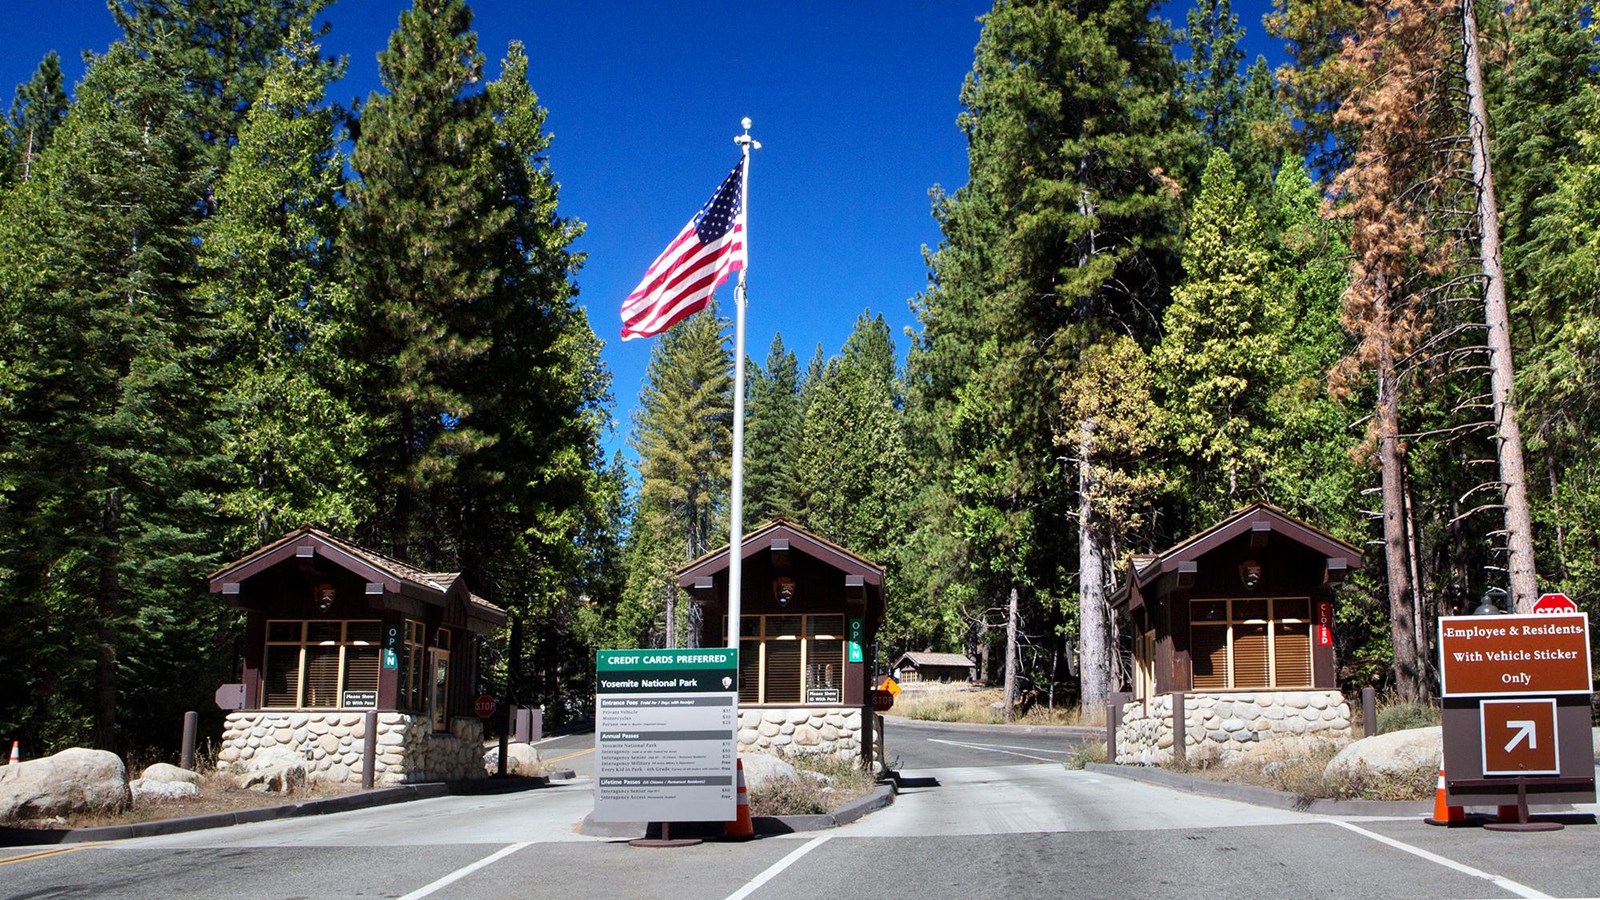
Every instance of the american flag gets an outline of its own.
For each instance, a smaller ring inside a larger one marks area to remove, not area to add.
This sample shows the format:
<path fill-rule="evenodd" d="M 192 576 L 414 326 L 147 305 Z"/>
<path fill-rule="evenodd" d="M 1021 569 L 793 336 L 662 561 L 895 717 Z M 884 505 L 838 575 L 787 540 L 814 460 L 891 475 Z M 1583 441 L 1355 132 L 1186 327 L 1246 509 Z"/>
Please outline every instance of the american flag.
<path fill-rule="evenodd" d="M 745 218 L 742 197 L 744 161 L 742 157 L 714 194 L 651 265 L 641 281 L 624 302 L 621 311 L 623 340 L 656 335 L 707 305 L 715 289 L 745 265 Z"/>

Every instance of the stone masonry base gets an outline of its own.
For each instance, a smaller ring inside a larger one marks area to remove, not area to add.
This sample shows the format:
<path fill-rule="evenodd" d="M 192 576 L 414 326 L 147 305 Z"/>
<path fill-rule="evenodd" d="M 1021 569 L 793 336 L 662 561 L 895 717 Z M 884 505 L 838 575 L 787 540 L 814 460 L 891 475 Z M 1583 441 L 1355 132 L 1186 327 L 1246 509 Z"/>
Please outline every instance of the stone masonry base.
<path fill-rule="evenodd" d="M 860 758 L 862 743 L 862 710 L 854 707 L 825 707 L 810 706 L 790 708 L 756 708 L 744 707 L 740 709 L 738 735 L 738 753 L 808 754 L 831 755 L 842 760 L 854 760 Z"/>
<path fill-rule="evenodd" d="M 1269 748 L 1281 747 L 1287 742 L 1314 740 L 1345 742 L 1352 738 L 1350 705 L 1338 690 L 1303 690 L 1184 694 L 1185 752 L 1190 761 L 1210 756 L 1225 764 L 1240 761 Z M 1173 760 L 1173 694 L 1127 702 L 1116 732 L 1117 752 L 1115 763 L 1126 765 L 1160 765 Z"/>
<path fill-rule="evenodd" d="M 242 773 L 280 764 L 291 757 L 303 759 L 311 782 L 360 785 L 365 737 L 365 713 L 358 711 L 239 711 L 227 715 L 217 768 Z M 450 733 L 434 733 L 429 716 L 394 712 L 379 712 L 375 783 L 390 784 L 464 780 L 485 777 L 482 722 L 474 718 L 453 718 Z"/>

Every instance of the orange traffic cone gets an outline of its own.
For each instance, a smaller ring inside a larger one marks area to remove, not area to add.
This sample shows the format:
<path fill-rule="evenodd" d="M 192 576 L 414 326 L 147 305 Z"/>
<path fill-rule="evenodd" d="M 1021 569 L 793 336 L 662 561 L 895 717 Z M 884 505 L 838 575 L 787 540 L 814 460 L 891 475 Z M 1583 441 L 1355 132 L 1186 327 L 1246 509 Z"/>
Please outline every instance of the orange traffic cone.
<path fill-rule="evenodd" d="M 19 744 L 18 740 L 14 740 L 10 753 L 8 765 L 14 765 L 20 763 Z"/>
<path fill-rule="evenodd" d="M 1460 825 L 1465 822 L 1464 807 L 1448 805 L 1445 772 L 1441 765 L 1437 781 L 1435 805 L 1433 817 L 1424 820 L 1426 824 L 1444 826 Z"/>
<path fill-rule="evenodd" d="M 1521 809 L 1518 804 L 1502 804 L 1497 806 L 1497 820 L 1502 823 L 1516 823 L 1522 820 L 1521 813 Z"/>
<path fill-rule="evenodd" d="M 747 840 L 754 837 L 753 825 L 750 813 L 748 796 L 742 761 L 742 759 L 737 759 L 736 792 L 736 819 L 725 824 L 724 840 Z"/>

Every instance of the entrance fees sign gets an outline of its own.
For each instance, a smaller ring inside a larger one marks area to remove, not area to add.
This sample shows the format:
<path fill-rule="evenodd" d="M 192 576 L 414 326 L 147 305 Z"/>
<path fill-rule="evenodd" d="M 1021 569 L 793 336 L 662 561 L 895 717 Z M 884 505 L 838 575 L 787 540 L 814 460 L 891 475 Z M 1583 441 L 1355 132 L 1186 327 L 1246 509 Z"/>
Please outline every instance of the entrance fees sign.
<path fill-rule="evenodd" d="M 733 649 L 678 649 L 670 650 L 599 650 L 597 656 L 595 822 L 655 822 L 732 821 L 736 814 L 736 732 L 738 716 L 738 651 Z"/>
<path fill-rule="evenodd" d="M 1539 696 L 1566 694 L 1588 694 L 1592 691 L 1589 631 L 1586 614 L 1557 614 L 1444 617 L 1439 618 L 1442 696 L 1453 697 L 1492 695 Z"/>

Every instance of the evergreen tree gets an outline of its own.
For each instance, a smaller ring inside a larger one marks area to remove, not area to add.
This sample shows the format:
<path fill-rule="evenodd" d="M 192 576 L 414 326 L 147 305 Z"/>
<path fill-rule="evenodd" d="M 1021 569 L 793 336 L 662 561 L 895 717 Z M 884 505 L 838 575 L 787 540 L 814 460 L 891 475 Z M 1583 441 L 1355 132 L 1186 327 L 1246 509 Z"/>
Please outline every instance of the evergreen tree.
<path fill-rule="evenodd" d="M 351 319 L 350 297 L 336 270 L 343 158 L 335 152 L 334 112 L 324 105 L 326 86 L 337 71 L 320 58 L 307 28 L 301 24 L 280 53 L 242 127 L 231 165 L 216 191 L 218 211 L 201 255 L 206 286 L 222 316 L 221 354 L 222 407 L 232 419 L 226 450 L 238 466 L 234 484 L 222 507 L 242 524 L 227 545 L 240 553 L 308 522 L 346 534 L 371 513 L 352 462 L 361 455 L 365 433 L 347 389 L 361 360 L 340 356 L 341 333 Z"/>
<path fill-rule="evenodd" d="M 1192 510 L 1179 531 L 1194 531 L 1261 495 L 1264 476 L 1270 462 L 1266 406 L 1275 389 L 1274 368 L 1282 350 L 1265 294 L 1268 253 L 1258 218 L 1225 152 L 1216 150 L 1208 162 L 1188 225 L 1184 253 L 1185 281 L 1175 291 L 1164 318 L 1164 337 L 1152 354 L 1166 398 L 1173 439 L 1183 458 L 1184 482 Z"/>
<path fill-rule="evenodd" d="M 1244 56 L 1241 44 L 1244 34 L 1228 0 L 1197 0 L 1187 13 L 1187 29 L 1185 35 L 1190 55 L 1181 66 L 1184 99 L 1209 147 L 1236 152 L 1248 137 L 1243 116 L 1245 84 L 1240 69 Z"/>
<path fill-rule="evenodd" d="M 27 180 L 36 161 L 65 117 L 69 108 L 58 54 L 51 50 L 43 59 L 29 81 L 17 87 L 7 123 L 5 155 L 0 160 L 0 187 L 11 181 Z"/>
<path fill-rule="evenodd" d="M 876 561 L 888 561 L 900 542 L 903 518 L 901 510 L 911 494 L 911 467 L 897 405 L 896 361 L 888 326 L 882 316 L 860 315 L 841 355 L 828 365 L 805 420 L 803 434 L 796 453 L 797 469 L 806 501 L 806 526 L 832 541 Z"/>
<path fill-rule="evenodd" d="M 1280 99 L 1276 81 L 1264 57 L 1258 57 L 1247 72 L 1241 111 L 1240 139 L 1228 149 L 1239 178 L 1249 198 L 1262 210 L 1264 200 L 1271 194 L 1273 182 L 1281 160 L 1298 142 L 1293 125 Z M 1294 156 L 1294 165 L 1300 165 L 1299 156 Z"/>
<path fill-rule="evenodd" d="M 470 27 L 470 13 L 462 0 L 420 0 L 403 15 L 379 61 L 383 91 L 367 102 L 351 162 L 361 180 L 349 190 L 348 270 L 355 286 L 358 319 L 345 352 L 366 361 L 360 413 L 374 423 L 375 432 L 364 467 L 377 494 L 376 511 L 364 537 L 397 556 L 424 566 L 454 567 L 444 522 L 459 465 L 494 440 L 477 421 L 474 391 L 492 341 L 489 330 L 500 260 L 496 240 L 514 212 L 496 198 L 495 125 L 486 108 L 487 94 L 466 92 L 481 81 L 483 60 Z"/>
<path fill-rule="evenodd" d="M 799 502 L 796 463 L 803 423 L 798 362 L 794 352 L 786 348 L 780 335 L 775 335 L 764 367 L 757 367 L 753 361 L 747 361 L 747 409 L 744 470 L 746 514 L 748 523 L 755 524 L 779 516 L 798 519 Z"/>
<path fill-rule="evenodd" d="M 193 200 L 209 174 L 194 158 L 180 86 L 121 43 L 91 63 L 71 113 L 46 148 L 34 173 L 7 205 L 6 309 L 13 317 L 3 354 L 14 382 L 13 406 L 0 457 L 6 560 L 10 591 L 26 598 L 46 619 L 59 653 L 41 653 L 33 694 L 22 703 L 80 710 L 92 721 L 91 734 L 66 721 L 44 743 L 89 739 L 102 748 L 154 740 L 141 730 L 195 705 L 222 674 L 206 668 L 219 654 L 205 652 L 219 627 L 219 603 L 198 590 L 199 580 L 219 558 L 211 532 L 220 439 L 204 387 L 214 327 L 193 285 L 199 213 Z M 93 660 L 86 679 L 69 658 Z M 140 717 L 122 717 L 140 697 Z"/>
<path fill-rule="evenodd" d="M 1034 605 L 1068 588 L 1058 561 L 1067 555 L 1057 538 L 1076 532 L 1083 704 L 1101 709 L 1110 681 L 1111 624 L 1106 605 L 1108 535 L 1089 507 L 1074 509 L 1069 498 L 1081 485 L 1096 422 L 1060 422 L 1060 392 L 1084 348 L 1109 329 L 1148 334 L 1153 328 L 1175 244 L 1179 185 L 1166 171 L 1181 171 L 1193 145 L 1175 94 L 1177 71 L 1167 46 L 1167 25 L 1153 18 L 1153 4 L 1131 0 L 1053 3 L 1000 1 L 988 16 L 962 97 L 972 179 L 937 210 L 945 240 L 933 258 L 934 288 L 922 301 L 923 344 L 916 363 L 928 419 L 944 430 L 957 511 L 954 520 L 978 569 L 979 597 L 997 601 L 1017 590 Z M 1077 478 L 1060 469 L 1057 431 L 1081 436 Z"/>

